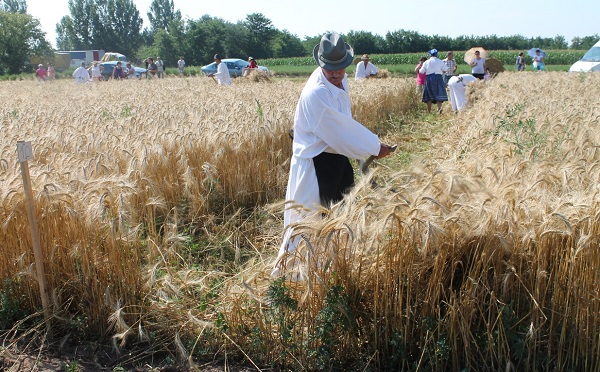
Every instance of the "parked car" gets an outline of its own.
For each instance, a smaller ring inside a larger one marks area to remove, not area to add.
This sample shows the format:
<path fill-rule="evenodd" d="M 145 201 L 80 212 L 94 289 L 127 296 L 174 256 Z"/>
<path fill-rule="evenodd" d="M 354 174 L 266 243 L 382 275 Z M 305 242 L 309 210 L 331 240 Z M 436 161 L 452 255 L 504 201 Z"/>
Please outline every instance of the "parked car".
<path fill-rule="evenodd" d="M 110 61 L 106 62 L 102 62 L 98 64 L 103 68 L 102 75 L 106 81 L 107 80 L 112 77 L 113 70 L 116 65 L 119 61 Z M 135 71 L 134 77 L 138 78 L 145 77 L 147 70 L 144 68 L 137 67 L 132 65 Z M 126 69 L 126 63 L 122 62 L 121 63 L 124 69 Z"/>
<path fill-rule="evenodd" d="M 598 41 L 580 60 L 573 64 L 569 70 L 571 72 L 587 72 L 596 71 L 600 72 L 600 41 Z"/>
<path fill-rule="evenodd" d="M 231 77 L 238 77 L 242 75 L 243 69 L 248 67 L 250 65 L 247 61 L 240 59 L 223 59 L 221 63 L 226 63 Z M 217 68 L 216 61 L 212 63 L 202 67 L 201 70 L 205 75 L 213 74 L 217 72 Z M 270 72 L 267 67 L 262 66 L 258 66 L 259 70 L 264 72 L 268 75 L 270 75 Z"/>

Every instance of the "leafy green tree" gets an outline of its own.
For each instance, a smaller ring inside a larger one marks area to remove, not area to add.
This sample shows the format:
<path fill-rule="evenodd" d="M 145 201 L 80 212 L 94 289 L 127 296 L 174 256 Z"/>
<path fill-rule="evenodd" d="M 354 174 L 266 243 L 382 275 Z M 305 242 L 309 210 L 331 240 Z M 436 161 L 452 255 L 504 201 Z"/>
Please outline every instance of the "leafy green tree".
<path fill-rule="evenodd" d="M 199 20 L 189 20 L 186 35 L 188 44 L 187 44 L 183 54 L 186 59 L 186 64 L 191 65 L 203 65 L 212 62 L 214 54 L 218 53 L 225 57 L 229 55 L 229 46 L 225 37 L 227 33 L 232 27 L 231 23 L 225 21 L 219 18 L 214 18 L 208 15 L 204 15 Z"/>
<path fill-rule="evenodd" d="M 380 53 L 384 52 L 384 48 L 385 42 L 383 38 L 378 35 L 374 35 L 370 32 L 364 31 L 351 31 L 343 38 L 347 43 L 351 45 L 355 52 L 355 54 L 361 54 Z"/>
<path fill-rule="evenodd" d="M 277 31 L 272 24 L 272 21 L 260 13 L 248 14 L 245 20 L 241 24 L 246 28 L 249 33 L 246 48 L 246 53 L 258 58 L 270 58 L 272 54 L 271 44 L 277 33 Z"/>
<path fill-rule="evenodd" d="M 292 34 L 286 30 L 278 31 L 273 41 L 272 47 L 273 53 L 273 57 L 277 58 L 292 57 L 297 57 L 306 56 L 307 54 L 304 46 L 298 37 Z"/>
<path fill-rule="evenodd" d="M 0 10 L 3 10 L 10 13 L 19 13 L 23 14 L 27 13 L 27 5 L 25 0 L 3 0 L 0 4 Z"/>
<path fill-rule="evenodd" d="M 154 57 L 152 58 L 160 57 L 163 62 L 165 67 L 175 67 L 177 61 L 182 54 L 184 54 L 184 48 L 181 47 L 180 42 L 181 39 L 176 36 L 171 34 L 164 30 L 158 30 L 154 35 L 154 43 L 150 46 L 142 47 L 137 53 L 140 58 L 144 59 L 148 57 Z"/>
<path fill-rule="evenodd" d="M 99 32 L 94 36 L 94 44 L 107 51 L 114 51 L 122 53 L 131 58 L 141 44 L 142 40 L 141 31 L 143 22 L 138 10 L 132 0 L 97 0 L 99 7 L 99 23 L 96 28 Z"/>
<path fill-rule="evenodd" d="M 568 48 L 568 44 L 566 41 L 565 37 L 560 35 L 556 35 L 555 37 L 551 39 L 551 41 L 546 47 L 550 49 L 566 49 Z"/>
<path fill-rule="evenodd" d="M 99 31 L 96 26 L 99 24 L 98 9 L 96 1 L 92 0 L 69 0 L 68 4 L 70 15 L 64 16 L 56 26 L 57 38 L 57 46 L 59 50 L 71 50 L 94 49 L 95 35 Z"/>
<path fill-rule="evenodd" d="M 59 49 L 71 50 L 76 49 L 103 49 L 107 51 L 119 52 L 131 57 L 141 44 L 142 40 L 141 32 L 142 20 L 136 7 L 132 0 L 69 0 L 70 15 L 63 17 L 57 26 L 57 45 Z"/>
<path fill-rule="evenodd" d="M 306 55 L 312 56 L 313 55 L 313 51 L 316 45 L 318 45 L 320 42 L 322 35 L 317 35 L 319 36 L 305 36 L 304 40 L 302 41 L 303 47 L 304 45 Z"/>
<path fill-rule="evenodd" d="M 572 40 L 570 48 L 572 49 L 579 50 L 585 50 L 590 49 L 599 39 L 600 41 L 600 36 L 597 34 L 595 34 L 591 36 L 579 37 L 574 37 Z"/>
<path fill-rule="evenodd" d="M 387 32 L 385 38 L 387 46 L 387 53 L 403 53 L 422 52 L 430 49 L 430 42 L 427 37 L 415 31 L 405 30 L 397 30 L 399 31 Z"/>
<path fill-rule="evenodd" d="M 28 14 L 0 11 L 0 74 L 8 73 L 15 74 L 24 71 L 24 67 L 31 56 L 39 56 L 41 57 L 51 55 L 53 49 L 45 38 L 45 34 L 41 29 L 41 25 L 37 19 Z"/>
<path fill-rule="evenodd" d="M 182 16 L 180 11 L 174 9 L 174 4 L 173 0 L 152 0 L 150 10 L 147 14 L 150 25 L 150 32 L 154 33 L 160 30 L 164 30 L 171 33 L 172 26 L 180 25 L 182 20 Z"/>

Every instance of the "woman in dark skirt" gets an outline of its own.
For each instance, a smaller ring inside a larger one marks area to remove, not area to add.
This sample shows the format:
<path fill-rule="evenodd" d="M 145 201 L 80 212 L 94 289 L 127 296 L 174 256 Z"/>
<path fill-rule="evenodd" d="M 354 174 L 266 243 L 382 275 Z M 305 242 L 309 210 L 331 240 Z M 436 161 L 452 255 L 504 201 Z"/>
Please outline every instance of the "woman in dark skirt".
<path fill-rule="evenodd" d="M 425 84 L 422 98 L 422 102 L 427 103 L 427 111 L 431 113 L 432 104 L 436 102 L 438 109 L 438 113 L 442 113 L 442 103 L 449 100 L 448 99 L 443 79 L 443 75 L 446 71 L 446 66 L 444 62 L 437 57 L 438 52 L 435 48 L 429 51 L 430 57 L 423 65 L 419 71 L 426 74 Z"/>

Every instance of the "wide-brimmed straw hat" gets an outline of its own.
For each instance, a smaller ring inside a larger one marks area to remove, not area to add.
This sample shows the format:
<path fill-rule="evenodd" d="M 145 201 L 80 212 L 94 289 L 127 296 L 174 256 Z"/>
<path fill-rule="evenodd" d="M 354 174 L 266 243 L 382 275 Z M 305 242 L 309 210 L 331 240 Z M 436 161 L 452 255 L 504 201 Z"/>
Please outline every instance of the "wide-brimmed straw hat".
<path fill-rule="evenodd" d="M 353 50 L 343 39 L 338 33 L 328 33 L 323 35 L 319 44 L 314 47 L 313 54 L 315 60 L 319 66 L 328 70 L 340 70 L 346 68 L 352 63 L 354 54 Z"/>

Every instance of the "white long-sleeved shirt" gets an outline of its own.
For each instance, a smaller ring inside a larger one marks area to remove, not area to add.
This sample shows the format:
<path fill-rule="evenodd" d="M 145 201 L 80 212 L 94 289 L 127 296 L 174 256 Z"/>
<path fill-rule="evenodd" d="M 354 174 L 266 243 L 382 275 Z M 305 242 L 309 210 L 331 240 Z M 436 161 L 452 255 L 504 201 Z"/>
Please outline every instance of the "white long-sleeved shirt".
<path fill-rule="evenodd" d="M 367 78 L 368 76 L 377 74 L 378 70 L 371 62 L 367 62 L 367 63 L 366 67 L 363 60 L 356 65 L 355 80 L 359 80 Z"/>
<path fill-rule="evenodd" d="M 428 60 L 424 62 L 423 66 L 420 68 L 419 73 L 428 75 L 435 74 L 441 75 L 446 72 L 447 68 L 445 63 L 437 57 L 432 56 Z"/>
<path fill-rule="evenodd" d="M 75 79 L 76 82 L 80 83 L 84 83 L 89 81 L 90 79 L 89 73 L 87 69 L 85 67 L 81 66 L 74 71 L 72 75 Z"/>
<path fill-rule="evenodd" d="M 225 85 L 227 86 L 232 85 L 232 81 L 229 72 L 227 65 L 223 62 L 220 62 L 217 67 L 217 71 L 213 76 L 217 78 L 219 85 Z"/>
<path fill-rule="evenodd" d="M 352 159 L 364 159 L 372 155 L 378 155 L 380 150 L 380 143 L 378 137 L 368 129 L 352 118 L 350 97 L 348 93 L 348 84 L 347 75 L 342 82 L 344 89 L 340 89 L 329 82 L 324 75 L 321 68 L 317 68 L 309 78 L 302 92 L 295 112 L 293 149 L 286 195 L 286 200 L 294 202 L 314 211 L 320 207 L 320 197 L 317 176 L 312 159 L 323 152 L 340 154 Z M 295 251 L 298 239 L 291 239 L 292 230 L 287 228 L 279 253 L 279 260 L 288 252 Z M 303 215 L 296 209 L 287 208 L 284 212 L 284 228 L 303 219 Z M 276 276 L 279 272 L 277 267 L 272 274 Z"/>

